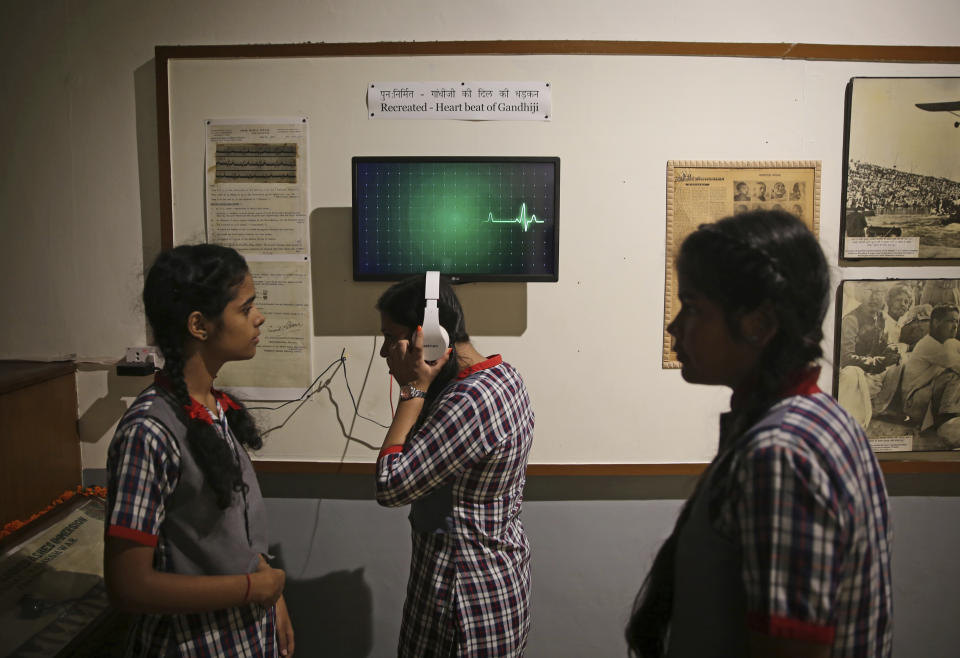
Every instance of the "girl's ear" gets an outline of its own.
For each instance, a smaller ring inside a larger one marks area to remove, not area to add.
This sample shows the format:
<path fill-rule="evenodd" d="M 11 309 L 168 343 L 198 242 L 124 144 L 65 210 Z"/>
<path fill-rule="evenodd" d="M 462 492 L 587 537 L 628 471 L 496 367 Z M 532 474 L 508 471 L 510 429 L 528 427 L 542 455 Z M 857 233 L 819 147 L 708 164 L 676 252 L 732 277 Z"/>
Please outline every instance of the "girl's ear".
<path fill-rule="evenodd" d="M 194 338 L 201 341 L 205 341 L 208 337 L 208 322 L 201 312 L 195 310 L 187 317 L 187 325 L 188 333 Z"/>
<path fill-rule="evenodd" d="M 741 335 L 745 341 L 761 350 L 773 339 L 779 329 L 779 322 L 773 309 L 769 302 L 765 302 L 758 307 L 742 315 L 740 319 L 740 329 Z"/>

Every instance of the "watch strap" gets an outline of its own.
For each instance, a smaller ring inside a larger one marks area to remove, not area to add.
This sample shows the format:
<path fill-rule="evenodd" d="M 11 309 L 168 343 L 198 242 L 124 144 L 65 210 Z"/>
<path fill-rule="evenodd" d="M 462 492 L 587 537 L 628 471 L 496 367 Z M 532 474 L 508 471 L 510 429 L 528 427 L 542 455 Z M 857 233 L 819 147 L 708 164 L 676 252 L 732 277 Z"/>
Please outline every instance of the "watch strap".
<path fill-rule="evenodd" d="M 402 401 L 417 398 L 425 398 L 425 392 L 418 389 L 410 384 L 401 386 L 400 391 L 400 400 Z"/>

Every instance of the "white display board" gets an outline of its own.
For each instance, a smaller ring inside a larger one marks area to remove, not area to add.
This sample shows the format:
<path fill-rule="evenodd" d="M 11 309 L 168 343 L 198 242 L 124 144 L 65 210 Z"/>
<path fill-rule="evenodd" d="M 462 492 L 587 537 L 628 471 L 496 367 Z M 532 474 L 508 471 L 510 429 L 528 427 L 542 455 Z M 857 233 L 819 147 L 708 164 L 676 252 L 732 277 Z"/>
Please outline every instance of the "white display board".
<path fill-rule="evenodd" d="M 500 353 L 524 375 L 537 417 L 531 464 L 665 464 L 709 461 L 716 448 L 718 414 L 727 408 L 729 389 L 686 385 L 677 370 L 662 369 L 666 174 L 667 160 L 800 160 L 822 162 L 820 237 L 838 285 L 842 278 L 885 278 L 889 271 L 866 264 L 842 268 L 838 260 L 845 88 L 852 76 L 960 76 L 958 64 L 786 60 L 781 58 L 570 54 L 398 56 L 229 56 L 221 46 L 217 56 L 184 55 L 158 59 L 167 77 L 173 241 L 178 244 L 204 238 L 204 120 L 299 115 L 310 118 L 310 220 L 313 311 L 312 370 L 329 385 L 305 401 L 258 414 L 265 429 L 284 424 L 268 435 L 257 459 L 303 462 L 373 462 L 385 431 L 390 418 L 389 377 L 379 352 L 379 317 L 372 304 L 388 284 L 353 282 L 351 252 L 351 157 L 357 155 L 465 155 L 558 156 L 561 160 L 560 217 L 560 274 L 558 283 L 474 283 L 458 288 L 476 348 L 487 354 Z M 377 80 L 534 80 L 550 82 L 552 105 L 551 121 L 370 120 L 366 106 L 367 86 Z M 828 314 L 824 352 L 832 360 L 835 314 Z M 833 368 L 825 362 L 820 387 L 832 391 Z M 943 276 L 948 266 L 916 268 L 925 278 Z M 922 276 L 899 267 L 896 276 Z"/>

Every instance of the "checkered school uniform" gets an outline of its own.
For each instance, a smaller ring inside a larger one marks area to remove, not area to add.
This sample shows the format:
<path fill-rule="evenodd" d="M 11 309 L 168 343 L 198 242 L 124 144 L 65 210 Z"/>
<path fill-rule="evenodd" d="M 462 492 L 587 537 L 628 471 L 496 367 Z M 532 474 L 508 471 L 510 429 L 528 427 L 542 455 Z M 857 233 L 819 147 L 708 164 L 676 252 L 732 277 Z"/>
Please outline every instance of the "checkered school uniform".
<path fill-rule="evenodd" d="M 165 523 L 170 503 L 182 478 L 184 426 L 172 421 L 172 400 L 155 385 L 143 391 L 121 420 L 108 452 L 108 468 L 107 535 L 154 547 L 154 568 L 161 572 L 181 571 L 173 566 L 174 557 L 184 555 L 172 541 Z M 136 615 L 128 639 L 126 656 L 226 656 L 248 658 L 277 657 L 275 607 L 252 604 L 205 613 L 172 615 L 148 614 Z M 249 462 L 249 458 L 230 430 L 218 400 L 217 407 L 219 420 L 211 419 L 218 434 L 232 445 L 239 459 Z M 260 498 L 258 482 L 244 473 L 249 488 L 245 499 Z M 242 546 L 232 553 L 245 555 L 251 551 L 251 546 Z M 262 528 L 249 528 L 247 536 L 261 535 Z M 244 501 L 238 494 L 234 499 L 234 505 L 243 505 Z M 203 556 L 220 563 L 220 554 Z M 203 500 L 196 500 L 195 506 L 203 505 Z"/>
<path fill-rule="evenodd" d="M 733 573 L 721 574 L 712 589 L 726 589 L 716 596 L 716 610 L 700 609 L 695 616 L 715 619 L 720 626 L 733 627 L 730 644 L 745 643 L 747 630 L 830 646 L 832 657 L 887 657 L 892 651 L 891 529 L 883 475 L 860 425 L 814 383 L 819 370 L 814 370 L 794 394 L 780 401 L 744 435 L 724 441 L 693 504 L 690 519 L 697 518 L 697 499 L 704 503 L 719 541 L 712 541 L 707 532 L 696 536 L 696 548 L 680 534 L 676 572 L 712 559 L 716 568 L 724 549 L 733 548 L 726 566 Z M 695 646 L 693 653 L 673 652 L 676 630 L 676 644 L 693 647 L 702 630 L 697 621 L 683 622 L 685 612 L 680 611 L 681 627 L 671 626 L 670 655 L 735 655 L 719 646 L 714 654 Z M 717 647 L 717 637 L 704 639 Z M 709 593 L 699 599 L 712 600 Z"/>
<path fill-rule="evenodd" d="M 384 449 L 377 462 L 377 500 L 386 507 L 411 504 L 413 551 L 399 644 L 399 656 L 522 656 L 529 628 L 530 549 L 520 518 L 525 473 L 533 434 L 534 416 L 524 383 L 518 372 L 496 355 L 462 372 L 434 402 L 427 419 L 403 445 Z"/>

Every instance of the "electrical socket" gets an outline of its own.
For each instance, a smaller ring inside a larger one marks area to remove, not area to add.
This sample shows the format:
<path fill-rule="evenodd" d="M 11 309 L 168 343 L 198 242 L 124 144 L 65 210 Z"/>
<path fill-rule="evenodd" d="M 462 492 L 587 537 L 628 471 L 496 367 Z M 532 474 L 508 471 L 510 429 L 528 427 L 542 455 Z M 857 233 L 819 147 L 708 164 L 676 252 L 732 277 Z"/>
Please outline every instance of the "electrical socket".
<path fill-rule="evenodd" d="M 156 346 L 134 346 L 126 348 L 125 357 L 126 362 L 132 364 L 137 363 L 150 364 L 158 368 L 162 368 L 163 364 L 163 358 Z"/>

